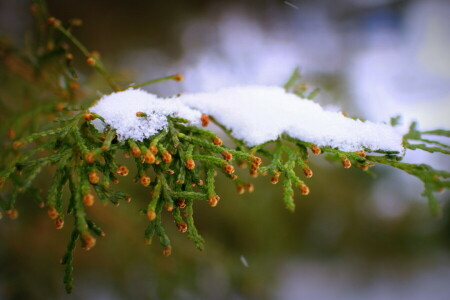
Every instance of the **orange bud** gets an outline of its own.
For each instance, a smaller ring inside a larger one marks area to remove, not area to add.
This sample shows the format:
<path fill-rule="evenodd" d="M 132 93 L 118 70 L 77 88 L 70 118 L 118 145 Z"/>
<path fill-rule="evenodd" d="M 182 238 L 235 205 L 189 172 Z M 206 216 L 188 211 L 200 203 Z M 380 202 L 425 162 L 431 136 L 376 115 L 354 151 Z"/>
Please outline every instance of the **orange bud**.
<path fill-rule="evenodd" d="M 155 146 L 153 145 L 149 147 L 149 151 L 150 150 L 152 154 L 156 155 L 158 152 L 158 148 Z"/>
<path fill-rule="evenodd" d="M 95 157 L 93 153 L 89 152 L 88 154 L 87 152 L 84 156 L 84 160 L 85 158 L 86 163 L 90 164 L 94 163 L 95 159 Z"/>
<path fill-rule="evenodd" d="M 302 183 L 298 185 L 300 186 L 299 187 L 301 194 L 306 196 L 307 195 L 310 193 L 310 190 L 308 186 Z"/>
<path fill-rule="evenodd" d="M 169 246 L 164 248 L 162 253 L 164 257 L 165 255 L 166 257 L 171 255 L 172 249 L 173 248 Z"/>
<path fill-rule="evenodd" d="M 145 117 L 148 115 L 146 113 L 140 112 L 136 112 L 136 116 L 139 117 Z"/>
<path fill-rule="evenodd" d="M 140 181 L 141 185 L 146 186 L 150 185 L 151 181 L 151 178 L 147 176 L 142 176 L 140 179 Z"/>
<path fill-rule="evenodd" d="M 96 62 L 95 58 L 91 57 L 89 57 L 86 59 L 86 63 L 90 66 L 94 66 L 96 63 Z"/>
<path fill-rule="evenodd" d="M 125 199 L 126 202 L 130 203 L 132 199 L 130 196 L 126 196 Z"/>
<path fill-rule="evenodd" d="M 353 152 L 356 154 L 364 158 L 366 158 L 367 155 L 365 151 L 364 150 L 360 150 L 360 151 Z"/>
<path fill-rule="evenodd" d="M 179 208 L 182 209 L 186 207 L 186 203 L 185 199 L 179 198 L 181 199 L 178 199 L 176 203 Z"/>
<path fill-rule="evenodd" d="M 172 157 L 170 153 L 166 151 L 166 152 L 163 153 L 162 157 L 162 161 L 165 163 L 170 163 L 172 161 Z"/>
<path fill-rule="evenodd" d="M 342 166 L 343 164 L 344 168 L 350 168 L 352 164 L 351 165 L 351 161 L 347 158 L 344 158 L 342 161 Z"/>
<path fill-rule="evenodd" d="M 235 170 L 233 166 L 229 164 L 227 164 L 224 166 L 224 170 L 226 173 L 231 175 L 232 174 L 236 171 Z"/>
<path fill-rule="evenodd" d="M 178 223 L 177 226 L 178 231 L 182 232 L 180 233 L 185 233 L 187 231 L 188 227 L 186 223 L 182 222 L 183 223 Z"/>
<path fill-rule="evenodd" d="M 137 158 L 138 157 L 140 157 L 142 153 L 141 150 L 137 147 L 132 147 L 131 150 L 132 155 Z"/>
<path fill-rule="evenodd" d="M 203 127 L 205 127 L 209 125 L 210 121 L 209 116 L 205 114 L 202 114 L 201 117 L 201 122 Z"/>
<path fill-rule="evenodd" d="M 99 177 L 97 172 L 93 171 L 91 171 L 90 173 L 89 171 L 88 178 L 90 183 L 92 184 L 96 184 L 98 183 L 100 178 Z"/>
<path fill-rule="evenodd" d="M 59 215 L 58 211 L 53 207 L 52 207 L 48 209 L 48 215 L 50 218 L 51 219 L 56 219 Z"/>
<path fill-rule="evenodd" d="M 131 155 L 129 154 L 131 153 L 125 152 L 124 155 L 125 158 L 130 158 Z"/>
<path fill-rule="evenodd" d="M 273 176 L 270 180 L 272 184 L 277 184 L 279 181 L 279 176 Z"/>
<path fill-rule="evenodd" d="M 88 250 L 95 246 L 96 242 L 96 240 L 89 232 L 85 231 L 86 232 L 82 232 L 81 237 L 83 244 L 83 249 Z"/>
<path fill-rule="evenodd" d="M 95 199 L 93 195 L 89 193 L 83 195 L 83 201 L 84 205 L 88 206 L 92 206 L 94 203 Z"/>
<path fill-rule="evenodd" d="M 249 183 L 247 183 L 246 186 L 247 191 L 250 193 L 254 191 L 254 185 Z"/>
<path fill-rule="evenodd" d="M 179 81 L 178 82 L 183 80 L 183 76 L 180 74 L 175 74 L 174 76 L 173 74 L 173 78 L 175 81 Z"/>
<path fill-rule="evenodd" d="M 60 217 L 56 219 L 55 224 L 57 230 L 59 230 L 63 228 L 64 224 L 64 219 L 61 217 Z"/>
<path fill-rule="evenodd" d="M 87 121 L 91 121 L 95 119 L 94 115 L 91 113 L 85 113 L 83 116 L 83 118 Z"/>
<path fill-rule="evenodd" d="M 245 193 L 245 189 L 243 185 L 237 185 L 237 193 L 239 194 L 243 194 Z"/>
<path fill-rule="evenodd" d="M 217 195 L 211 195 L 210 197 L 209 195 L 209 198 L 208 202 L 211 207 L 213 207 L 217 206 L 218 203 L 220 199 L 221 198 Z"/>
<path fill-rule="evenodd" d="M 254 156 L 253 158 L 252 156 L 252 162 L 257 165 L 260 166 L 262 162 L 262 159 L 259 157 Z"/>
<path fill-rule="evenodd" d="M 254 163 L 251 165 L 251 170 L 255 170 L 254 171 L 258 170 L 259 166 L 258 164 Z"/>
<path fill-rule="evenodd" d="M 63 103 L 58 103 L 56 106 L 56 110 L 57 112 L 61 112 L 65 107 L 66 105 Z"/>
<path fill-rule="evenodd" d="M 254 177 L 254 178 L 258 177 L 258 171 L 256 170 L 250 170 L 250 176 Z"/>
<path fill-rule="evenodd" d="M 48 25 L 55 27 L 60 26 L 61 23 L 60 20 L 59 20 L 54 17 L 49 17 L 47 21 Z"/>
<path fill-rule="evenodd" d="M 317 146 L 313 145 L 315 146 L 312 146 L 311 151 L 312 149 L 313 154 L 317 155 L 321 153 L 321 149 Z"/>
<path fill-rule="evenodd" d="M 194 160 L 190 158 L 191 159 L 187 159 L 186 161 L 186 165 L 185 163 L 187 169 L 192 170 L 195 168 L 195 164 Z"/>
<path fill-rule="evenodd" d="M 129 172 L 128 168 L 125 166 L 122 165 L 117 168 L 116 173 L 117 174 L 121 176 L 127 176 Z"/>
<path fill-rule="evenodd" d="M 153 153 L 149 152 L 147 152 L 144 156 L 144 161 L 149 164 L 151 164 L 155 163 L 156 159 Z"/>
<path fill-rule="evenodd" d="M 155 211 L 151 210 L 147 210 L 147 218 L 151 221 L 152 221 L 156 219 L 156 215 Z"/>
<path fill-rule="evenodd" d="M 167 203 L 164 205 L 166 205 L 166 209 L 168 212 L 172 212 L 174 208 L 175 207 L 171 204 Z"/>
<path fill-rule="evenodd" d="M 8 130 L 8 131 L 7 135 L 9 139 L 12 139 L 10 140 L 14 139 L 15 135 L 15 130 L 11 128 Z"/>
<path fill-rule="evenodd" d="M 12 144 L 12 148 L 16 150 L 20 149 L 23 145 L 24 144 L 20 141 L 14 141 Z"/>
<path fill-rule="evenodd" d="M 305 166 L 303 169 L 304 173 L 307 178 L 311 178 L 313 176 L 313 172 L 309 167 Z"/>
<path fill-rule="evenodd" d="M 368 171 L 369 169 L 369 165 L 358 165 L 359 168 L 364 171 Z"/>
<path fill-rule="evenodd" d="M 69 85 L 72 90 L 78 90 L 80 85 L 77 81 L 71 81 Z"/>
<path fill-rule="evenodd" d="M 216 145 L 221 146 L 223 144 L 222 140 L 218 137 L 217 136 L 213 139 L 213 143 Z"/>
<path fill-rule="evenodd" d="M 229 161 L 231 161 L 233 159 L 233 155 L 230 153 L 226 151 L 225 150 L 222 154 L 224 158 L 224 160 Z"/>

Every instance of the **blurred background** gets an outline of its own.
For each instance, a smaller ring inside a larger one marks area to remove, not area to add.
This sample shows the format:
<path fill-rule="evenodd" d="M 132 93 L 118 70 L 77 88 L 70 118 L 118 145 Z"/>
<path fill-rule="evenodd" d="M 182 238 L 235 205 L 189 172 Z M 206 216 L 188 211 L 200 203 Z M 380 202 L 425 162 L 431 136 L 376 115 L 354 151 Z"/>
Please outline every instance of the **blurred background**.
<path fill-rule="evenodd" d="M 65 295 L 62 282 L 63 268 L 57 263 L 65 250 L 71 228 L 55 231 L 45 212 L 21 199 L 19 206 L 21 217 L 16 221 L 0 220 L 0 299 L 338 299 L 426 299 L 445 300 L 450 296 L 450 219 L 449 192 L 439 195 L 444 213 L 440 219 L 432 217 L 423 198 L 421 182 L 405 174 L 376 166 L 377 180 L 363 174 L 355 168 L 348 170 L 315 157 L 312 164 L 315 175 L 309 182 L 311 193 L 308 197 L 297 197 L 297 212 L 291 213 L 283 208 L 280 186 L 268 185 L 268 178 L 257 178 L 253 194 L 237 195 L 232 184 L 220 177 L 218 191 L 223 201 L 214 210 L 205 203 L 197 203 L 195 212 L 197 225 L 206 242 L 206 249 L 201 252 L 171 224 L 167 224 L 173 245 L 172 257 L 162 257 L 160 245 L 144 246 L 143 238 L 146 220 L 136 212 L 148 201 L 145 189 L 133 185 L 131 181 L 123 183 L 123 188 L 132 190 L 134 202 L 117 207 L 95 205 L 90 212 L 108 234 L 90 252 L 78 250 L 75 255 L 75 287 L 72 295 Z M 412 120 L 418 120 L 420 129 L 450 128 L 450 5 L 449 1 L 367 0 L 314 1 L 308 0 L 188 1 L 48 0 L 49 10 L 59 19 L 81 18 L 84 23 L 74 34 L 90 49 L 99 51 L 105 63 L 119 81 L 132 83 L 181 72 L 186 79 L 180 83 L 166 82 L 147 87 L 148 91 L 166 96 L 182 92 L 212 91 L 224 86 L 249 84 L 282 85 L 296 66 L 300 67 L 305 82 L 322 89 L 317 101 L 329 109 L 340 110 L 375 121 L 383 121 L 400 114 L 403 121 L 399 129 L 404 131 Z M 32 31 L 33 22 L 29 10 L 30 2 L 25 0 L 0 0 L 0 36 L 20 45 Z M 410 152 L 404 160 L 408 162 L 423 161 L 439 169 L 449 170 L 450 160 L 444 156 Z M 108 92 L 101 80 L 87 71 L 81 81 L 102 92 Z M 44 177 L 37 184 L 48 185 Z"/>

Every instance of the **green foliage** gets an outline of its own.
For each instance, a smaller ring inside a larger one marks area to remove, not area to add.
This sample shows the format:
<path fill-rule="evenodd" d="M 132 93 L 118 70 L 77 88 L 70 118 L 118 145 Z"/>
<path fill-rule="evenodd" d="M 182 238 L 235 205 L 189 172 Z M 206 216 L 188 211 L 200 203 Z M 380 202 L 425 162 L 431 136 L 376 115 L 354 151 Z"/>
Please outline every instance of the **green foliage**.
<path fill-rule="evenodd" d="M 430 166 L 402 163 L 400 153 L 373 152 L 369 150 L 347 153 L 328 147 L 321 148 L 285 135 L 272 142 L 249 148 L 212 117 L 202 116 L 203 125 L 213 122 L 224 131 L 235 145 L 228 148 L 214 132 L 188 125 L 186 120 L 168 117 L 168 129 L 142 142 L 129 140 L 123 143 L 118 142 L 114 129 L 108 128 L 105 133 L 100 133 L 89 123 L 100 116 L 89 112 L 89 107 L 96 98 L 87 96 L 80 90 L 81 82 L 74 64 L 73 46 L 79 50 L 88 64 L 100 74 L 115 92 L 122 89 L 106 71 L 97 54 L 89 52 L 72 34 L 72 27 L 80 23 L 75 20 L 66 25 L 54 18 L 50 18 L 42 1 L 34 1 L 32 11 L 39 26 L 34 44 L 24 50 L 17 49 L 5 42 L 0 43 L 1 68 L 5 70 L 5 83 L 18 82 L 23 86 L 24 95 L 17 96 L 14 91 L 22 89 L 1 87 L 12 93 L 1 92 L 1 104 L 7 108 L 9 118 L 2 121 L 2 132 L 8 132 L 8 140 L 2 141 L 8 151 L 1 157 L 0 182 L 3 188 L 0 200 L 0 209 L 12 218 L 17 217 L 16 202 L 19 194 L 30 196 L 42 207 L 47 207 L 49 217 L 54 220 L 57 229 L 61 229 L 70 215 L 74 226 L 66 251 L 61 261 L 65 268 L 64 282 L 68 293 L 72 290 L 73 255 L 78 239 L 86 251 L 96 244 L 95 236 L 104 237 L 106 233 L 87 216 L 86 207 L 93 205 L 96 199 L 103 203 L 118 204 L 131 201 L 131 197 L 123 192 L 114 190 L 112 186 L 129 173 L 132 164 L 135 169 L 134 181 L 149 190 L 149 199 L 139 210 L 149 219 L 144 235 L 145 243 L 150 244 L 155 236 L 162 246 L 164 255 L 170 255 L 172 247 L 162 222 L 166 210 L 171 216 L 178 230 L 194 242 L 198 249 L 203 249 L 204 242 L 195 225 L 192 208 L 197 201 L 206 201 L 214 208 L 220 199 L 215 190 L 215 176 L 220 172 L 235 184 L 238 193 L 253 191 L 254 186 L 235 175 L 235 166 L 248 167 L 251 176 L 270 175 L 271 184 L 282 182 L 284 205 L 291 211 L 295 210 L 294 193 L 295 188 L 303 195 L 309 195 L 310 189 L 298 174 L 299 169 L 306 179 L 314 175 L 308 163 L 310 154 L 325 154 L 330 161 L 339 161 L 346 169 L 355 166 L 366 172 L 376 163 L 387 165 L 404 171 L 419 178 L 425 185 L 424 195 L 428 198 L 431 212 L 439 214 L 439 204 L 434 193 L 450 187 L 450 172 L 433 170 Z M 450 154 L 450 146 L 439 141 L 421 138 L 425 135 L 450 137 L 449 131 L 441 130 L 419 132 L 414 124 L 404 138 L 404 145 L 407 149 Z M 318 93 L 318 89 L 309 90 L 300 80 L 300 74 L 297 68 L 286 84 L 286 89 L 302 97 L 311 99 Z M 53 177 L 47 191 L 42 191 L 32 184 L 43 170 Z M 5 103 L 12 98 L 32 98 L 37 105 L 25 110 L 26 105 L 11 108 Z M 132 86 L 138 87 L 166 80 L 181 80 L 181 75 L 171 75 Z M 133 161 L 127 166 L 121 163 L 123 155 Z M 135 117 L 146 117 L 144 113 Z"/>

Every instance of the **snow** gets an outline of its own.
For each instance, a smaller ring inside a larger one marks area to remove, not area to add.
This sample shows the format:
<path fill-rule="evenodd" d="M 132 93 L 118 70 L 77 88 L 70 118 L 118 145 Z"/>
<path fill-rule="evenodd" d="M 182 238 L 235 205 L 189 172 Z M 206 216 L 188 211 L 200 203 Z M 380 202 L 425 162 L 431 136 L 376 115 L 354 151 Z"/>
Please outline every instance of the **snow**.
<path fill-rule="evenodd" d="M 139 89 L 130 89 L 124 91 L 118 92 L 103 96 L 94 106 L 90 108 L 91 112 L 100 115 L 104 120 L 107 125 L 116 130 L 119 141 L 130 139 L 141 141 L 156 134 L 168 126 L 167 116 L 174 116 L 186 119 L 193 125 L 199 124 L 201 115 L 199 111 L 190 108 L 175 99 L 168 98 L 164 99 Z M 98 131 L 103 132 L 105 128 L 104 122 L 99 119 L 95 119 L 92 123 Z M 137 117 L 136 112 L 144 112 L 148 117 Z"/>
<path fill-rule="evenodd" d="M 167 126 L 166 115 L 175 115 L 187 119 L 193 124 L 197 124 L 200 118 L 200 112 L 211 115 L 231 131 L 234 137 L 243 141 L 249 146 L 254 146 L 276 139 L 284 133 L 294 138 L 320 146 L 329 146 L 348 152 L 365 149 L 403 152 L 402 137 L 393 127 L 382 123 L 364 122 L 346 117 L 341 112 L 326 111 L 318 104 L 310 100 L 302 99 L 295 95 L 286 92 L 281 87 L 265 86 L 239 86 L 222 89 L 216 92 L 185 94 L 177 98 L 164 99 L 140 90 L 129 90 L 105 96 L 90 110 L 104 117 L 106 123 L 116 130 L 120 140 L 129 139 L 140 140 L 150 137 Z M 148 118 L 139 118 L 135 116 L 138 111 L 147 113 Z M 95 120 L 96 129 L 102 130 L 101 121 Z"/>

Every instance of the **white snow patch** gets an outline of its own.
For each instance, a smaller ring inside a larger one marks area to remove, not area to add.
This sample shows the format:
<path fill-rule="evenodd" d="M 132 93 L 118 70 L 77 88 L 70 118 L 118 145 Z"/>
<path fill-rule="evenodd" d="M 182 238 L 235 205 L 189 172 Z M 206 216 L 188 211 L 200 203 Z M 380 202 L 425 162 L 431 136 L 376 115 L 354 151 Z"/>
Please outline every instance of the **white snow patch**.
<path fill-rule="evenodd" d="M 213 116 L 221 123 L 231 130 L 234 137 L 244 140 L 251 147 L 268 141 L 277 139 L 283 132 L 294 138 L 321 146 L 330 146 L 347 152 L 360 150 L 364 148 L 375 150 L 395 151 L 402 152 L 402 136 L 389 125 L 367 121 L 354 120 L 346 117 L 341 113 L 332 111 L 326 111 L 318 104 L 310 100 L 302 99 L 295 95 L 288 93 L 280 87 L 262 86 L 245 86 L 225 88 L 213 93 L 184 94 L 180 98 L 182 102 L 191 107 Z"/>
<path fill-rule="evenodd" d="M 393 151 L 403 152 L 402 136 L 390 126 L 385 124 L 350 119 L 337 112 L 324 110 L 320 105 L 310 100 L 302 99 L 295 95 L 285 92 L 281 87 L 259 86 L 242 86 L 222 89 L 216 92 L 208 93 L 185 94 L 178 98 L 163 99 L 141 90 L 128 90 L 103 97 L 91 110 L 104 118 L 106 123 L 117 131 L 119 140 L 132 139 L 140 141 L 155 134 L 167 126 L 166 116 L 177 116 L 187 119 L 193 124 L 198 124 L 202 112 L 212 116 L 229 129 L 236 138 L 244 141 L 250 146 L 258 145 L 278 138 L 281 134 L 285 133 L 294 138 L 321 146 L 328 146 L 349 152 L 363 149 Z M 97 119 L 93 123 L 99 131 L 104 130 L 103 122 Z M 145 112 L 149 117 L 136 117 L 136 112 Z"/>
<path fill-rule="evenodd" d="M 189 108 L 177 99 L 167 98 L 168 99 L 160 98 L 143 90 L 135 89 L 131 89 L 119 92 L 103 96 L 94 106 L 90 108 L 90 111 L 103 117 L 107 125 L 116 130 L 118 138 L 121 141 L 128 139 L 132 139 L 137 141 L 141 141 L 154 135 L 168 126 L 167 120 L 167 116 L 172 116 L 184 118 L 194 125 L 200 122 L 201 113 L 194 109 Z M 105 124 L 99 119 L 95 119 L 92 123 L 98 131 L 103 132 L 105 128 Z M 136 112 L 144 112 L 148 117 L 137 117 Z"/>

